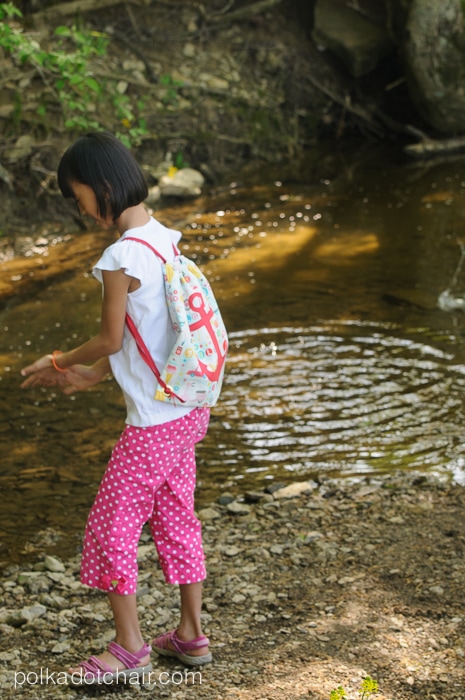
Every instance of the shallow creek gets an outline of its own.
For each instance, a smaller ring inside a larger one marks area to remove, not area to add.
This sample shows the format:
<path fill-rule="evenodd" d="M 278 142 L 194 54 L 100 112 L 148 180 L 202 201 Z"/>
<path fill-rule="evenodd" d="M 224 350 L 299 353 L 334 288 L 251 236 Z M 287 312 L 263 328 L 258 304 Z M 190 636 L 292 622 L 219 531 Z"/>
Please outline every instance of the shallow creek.
<path fill-rule="evenodd" d="M 274 174 L 241 182 L 190 203 L 154 212 L 161 221 L 184 232 L 184 252 L 197 259 L 211 278 L 231 334 L 231 347 L 222 400 L 213 411 L 210 431 L 199 449 L 198 504 L 207 503 L 226 491 L 237 493 L 279 482 L 337 476 L 349 478 L 400 469 L 436 472 L 461 481 L 465 474 L 465 448 L 462 441 L 465 405 L 465 273 L 460 268 L 465 240 L 465 173 L 462 161 L 424 166 L 379 151 L 363 160 L 340 159 L 339 175 L 332 180 L 307 179 L 303 174 L 280 182 Z M 0 559 L 4 564 L 46 542 L 51 545 L 64 530 L 59 552 L 77 549 L 88 510 L 112 446 L 120 432 L 125 413 L 118 387 L 110 380 L 85 393 L 68 398 L 52 390 L 20 391 L 19 369 L 37 356 L 58 347 L 65 349 L 84 342 L 98 327 L 101 291 L 88 266 L 79 264 L 79 234 L 72 237 L 76 265 L 49 283 L 11 301 L 1 314 L 0 379 L 2 469 L 1 474 Z M 68 243 L 51 241 L 39 251 L 44 261 L 58 249 L 66 252 Z M 103 249 L 111 239 L 107 233 L 95 232 L 95 240 Z M 1 275 L 13 274 L 5 262 Z"/>

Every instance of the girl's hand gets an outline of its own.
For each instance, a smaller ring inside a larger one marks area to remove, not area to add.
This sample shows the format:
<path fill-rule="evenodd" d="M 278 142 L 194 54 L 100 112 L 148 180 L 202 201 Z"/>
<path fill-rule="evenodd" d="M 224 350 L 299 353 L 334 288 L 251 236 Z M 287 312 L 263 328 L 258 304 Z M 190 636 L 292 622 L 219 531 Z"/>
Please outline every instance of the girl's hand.
<path fill-rule="evenodd" d="M 26 367 L 21 370 L 21 375 L 26 377 L 39 371 L 47 369 L 53 369 L 52 354 L 47 354 L 37 360 L 32 364 Z M 22 386 L 32 386 L 25 382 Z M 58 375 L 59 373 L 53 370 Z"/>
<path fill-rule="evenodd" d="M 63 375 L 66 382 L 62 389 L 64 394 L 69 395 L 79 391 L 83 391 L 100 382 L 103 378 L 109 374 L 110 370 L 109 362 L 105 359 L 98 362 L 91 366 L 81 365 L 74 365 L 67 369 Z"/>
<path fill-rule="evenodd" d="M 21 384 L 21 388 L 29 388 L 41 386 L 49 387 L 54 386 L 63 386 L 67 383 L 63 372 L 59 372 L 54 368 L 51 353 L 40 358 L 30 365 L 21 370 L 21 375 L 28 378 Z"/>
<path fill-rule="evenodd" d="M 21 385 L 21 388 L 30 388 L 42 386 L 47 387 L 58 386 L 63 387 L 67 383 L 65 374 L 58 372 L 51 366 L 44 367 L 46 368 L 34 370 Z M 21 373 L 23 374 L 24 370 Z"/>
<path fill-rule="evenodd" d="M 59 386 L 65 394 L 69 395 L 75 392 L 84 390 L 96 384 L 106 377 L 111 372 L 111 368 L 108 358 L 103 358 L 99 360 L 91 366 L 81 365 L 74 365 L 63 371 L 59 372 L 54 369 L 51 357 L 51 355 L 46 355 L 21 371 L 22 375 L 28 378 L 21 384 L 21 388 L 30 388 L 42 386 L 46 387 Z"/>

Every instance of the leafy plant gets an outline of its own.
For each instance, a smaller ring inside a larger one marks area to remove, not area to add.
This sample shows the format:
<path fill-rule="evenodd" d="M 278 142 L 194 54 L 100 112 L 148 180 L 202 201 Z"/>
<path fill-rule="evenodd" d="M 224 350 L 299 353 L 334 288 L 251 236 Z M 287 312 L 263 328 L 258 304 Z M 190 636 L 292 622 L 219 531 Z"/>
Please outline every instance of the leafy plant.
<path fill-rule="evenodd" d="M 362 681 L 359 691 L 359 693 L 361 700 L 369 700 L 370 696 L 378 692 L 378 682 L 374 679 L 367 675 Z M 344 700 L 347 696 L 345 689 L 341 686 L 339 686 L 331 692 L 329 700 Z"/>
<path fill-rule="evenodd" d="M 34 67 L 46 87 L 45 97 L 50 95 L 60 105 L 64 128 L 71 130 L 81 130 L 109 128 L 108 120 L 117 121 L 110 126 L 127 145 L 137 142 L 147 131 L 146 123 L 139 115 L 144 105 L 140 100 L 133 105 L 127 95 L 119 94 L 116 80 L 100 80 L 94 76 L 90 63 L 94 57 L 106 57 L 110 38 L 106 34 L 81 28 L 76 22 L 73 26 L 58 26 L 54 33 L 51 46 L 44 50 L 38 42 L 13 20 L 22 18 L 22 13 L 12 2 L 0 3 L 0 46 L 22 65 L 27 64 Z M 47 116 L 47 104 L 43 101 L 36 112 L 43 118 Z M 18 96 L 14 117 L 17 124 L 22 113 Z"/>
<path fill-rule="evenodd" d="M 369 696 L 378 692 L 378 682 L 370 677 L 371 676 L 367 676 L 363 679 L 360 691 L 361 695 L 361 700 L 368 700 Z"/>
<path fill-rule="evenodd" d="M 182 151 L 178 151 L 175 156 L 174 161 L 174 166 L 175 166 L 177 170 L 190 167 L 189 163 L 184 159 L 184 155 Z"/>
<path fill-rule="evenodd" d="M 176 105 L 178 101 L 178 93 L 176 88 L 182 86 L 182 82 L 176 80 L 169 74 L 165 74 L 160 77 L 159 83 L 166 87 L 165 93 L 162 100 L 165 105 Z"/>

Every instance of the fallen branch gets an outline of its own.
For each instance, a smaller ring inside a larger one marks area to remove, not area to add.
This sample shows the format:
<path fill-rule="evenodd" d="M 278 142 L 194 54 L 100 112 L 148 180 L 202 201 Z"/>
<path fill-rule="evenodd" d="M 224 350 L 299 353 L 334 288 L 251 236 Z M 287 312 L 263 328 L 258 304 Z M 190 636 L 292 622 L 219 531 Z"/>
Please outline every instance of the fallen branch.
<path fill-rule="evenodd" d="M 353 104 L 349 94 L 339 95 L 318 81 L 312 76 L 308 74 L 307 78 L 314 86 L 336 103 L 340 105 L 348 112 L 354 115 L 367 124 L 370 129 L 377 135 L 381 137 L 385 135 L 384 127 L 390 132 L 396 134 L 404 134 L 409 133 L 409 128 L 398 122 L 387 115 L 376 106 L 370 110 L 358 104 Z"/>
<path fill-rule="evenodd" d="M 372 114 L 361 106 L 351 104 L 350 95 L 339 95 L 318 81 L 312 75 L 306 75 L 307 79 L 319 90 L 337 104 L 341 106 L 350 113 L 357 117 L 367 124 L 372 131 L 379 136 L 383 135 L 382 129 L 378 122 L 374 119 Z"/>
<path fill-rule="evenodd" d="M 217 14 L 207 15 L 206 20 L 210 23 L 221 24 L 246 19 L 252 16 L 257 15 L 281 3 L 283 0 L 260 0 L 247 6 L 234 11 L 221 14 Z"/>
<path fill-rule="evenodd" d="M 74 0 L 71 2 L 64 3 L 47 8 L 38 12 L 33 15 L 34 19 L 45 20 L 53 19 L 56 17 L 62 17 L 99 10 L 129 2 L 138 5 L 146 4 L 137 0 Z"/>
<path fill-rule="evenodd" d="M 428 138 L 423 138 L 419 143 L 406 145 L 404 149 L 406 153 L 417 159 L 423 159 L 432 157 L 441 156 L 445 154 L 454 153 L 465 151 L 465 136 L 439 140 Z"/>

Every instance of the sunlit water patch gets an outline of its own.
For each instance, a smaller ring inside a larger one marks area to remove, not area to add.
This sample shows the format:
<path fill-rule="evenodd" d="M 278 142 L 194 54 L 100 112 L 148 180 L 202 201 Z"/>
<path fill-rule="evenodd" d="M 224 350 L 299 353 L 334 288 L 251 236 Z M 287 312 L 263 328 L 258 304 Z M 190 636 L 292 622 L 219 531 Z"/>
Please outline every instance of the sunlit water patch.
<path fill-rule="evenodd" d="M 326 322 L 320 326 L 293 328 L 271 328 L 233 333 L 226 380 L 221 401 L 217 407 L 209 438 L 217 447 L 216 453 L 209 450 L 208 479 L 212 481 L 216 470 L 220 481 L 228 473 L 232 484 L 252 488 L 269 480 L 297 478 L 318 478 L 324 475 L 351 476 L 391 471 L 396 469 L 447 470 L 460 479 L 465 459 L 465 449 L 463 445 L 465 366 L 456 363 L 454 354 L 430 344 L 427 332 L 412 332 L 411 337 L 402 337 L 395 326 L 350 322 Z"/>

